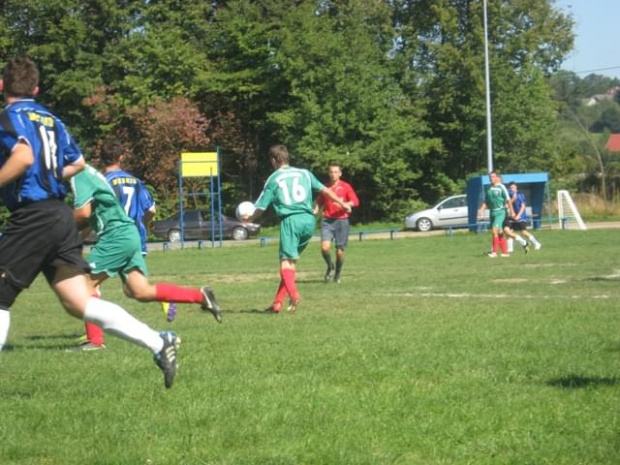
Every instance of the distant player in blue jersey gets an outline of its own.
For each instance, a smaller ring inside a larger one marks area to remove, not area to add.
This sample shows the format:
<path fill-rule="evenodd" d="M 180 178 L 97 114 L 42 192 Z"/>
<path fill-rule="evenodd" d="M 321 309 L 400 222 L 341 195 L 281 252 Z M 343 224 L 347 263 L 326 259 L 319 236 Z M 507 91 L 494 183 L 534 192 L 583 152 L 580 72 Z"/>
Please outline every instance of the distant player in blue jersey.
<path fill-rule="evenodd" d="M 111 140 L 105 142 L 101 149 L 101 158 L 105 168 L 104 173 L 106 179 L 111 186 L 128 216 L 133 219 L 139 230 L 143 254 L 147 253 L 146 243 L 147 235 L 147 225 L 153 217 L 156 211 L 155 207 L 155 203 L 149 191 L 141 180 L 121 168 L 125 158 L 123 151 L 123 146 L 117 141 Z"/>
<path fill-rule="evenodd" d="M 125 157 L 122 144 L 116 140 L 107 140 L 101 147 L 101 159 L 104 165 L 104 172 L 106 179 L 111 186 L 115 194 L 128 216 L 134 220 L 140 235 L 143 256 L 147 254 L 147 226 L 156 213 L 155 203 L 149 191 L 141 180 L 126 171 L 122 167 Z M 173 321 L 176 315 L 176 303 L 162 302 L 162 308 L 168 321 Z"/>
<path fill-rule="evenodd" d="M 10 325 L 10 310 L 19 294 L 42 272 L 69 315 L 101 326 L 105 331 L 151 350 L 157 364 L 163 372 L 165 387 L 171 387 L 177 370 L 176 349 L 181 340 L 173 333 L 158 333 L 136 319 L 119 306 L 93 297 L 93 290 L 85 278 L 89 268 L 82 255 L 82 242 L 73 218 L 73 211 L 63 200 L 66 194 L 66 188 L 63 182 L 84 169 L 85 161 L 79 148 L 60 119 L 33 100 L 38 91 L 39 73 L 36 64 L 27 58 L 20 57 L 9 60 L 4 68 L 0 88 L 8 105 L 0 115 L 0 188 L 3 201 L 12 214 L 0 239 L 0 351 L 5 345 Z"/>
<path fill-rule="evenodd" d="M 540 242 L 531 234 L 527 230 L 527 224 L 526 199 L 524 194 L 518 190 L 518 185 L 514 182 L 509 183 L 509 194 L 514 213 L 514 217 L 510 218 L 510 225 L 512 229 L 522 235 L 534 246 L 535 250 L 539 250 L 541 246 Z"/>

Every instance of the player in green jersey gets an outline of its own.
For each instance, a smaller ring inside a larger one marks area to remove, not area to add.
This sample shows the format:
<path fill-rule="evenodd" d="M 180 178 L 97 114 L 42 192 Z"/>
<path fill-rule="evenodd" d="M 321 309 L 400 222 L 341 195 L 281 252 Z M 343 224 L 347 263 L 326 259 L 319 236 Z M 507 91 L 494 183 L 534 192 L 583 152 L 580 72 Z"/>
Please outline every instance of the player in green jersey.
<path fill-rule="evenodd" d="M 133 219 L 128 216 L 104 176 L 88 164 L 84 170 L 70 180 L 74 194 L 74 217 L 84 235 L 90 227 L 97 233 L 98 240 L 86 260 L 91 268 L 89 280 L 93 293 L 97 295 L 101 284 L 109 277 L 119 276 L 123 281 L 125 295 L 142 302 L 161 301 L 201 304 L 203 309 L 213 314 L 217 321 L 221 322 L 220 311 L 212 289 L 206 285 L 201 288 L 188 288 L 166 283 L 151 284 L 147 278 L 148 270 L 143 256 L 140 235 Z M 99 327 L 86 322 L 86 331 L 88 340 L 78 347 L 82 350 L 94 350 L 104 347 L 103 333 Z"/>
<path fill-rule="evenodd" d="M 482 218 L 485 209 L 489 208 L 492 236 L 492 250 L 489 254 L 490 257 L 497 257 L 499 248 L 501 247 L 502 257 L 508 257 L 506 239 L 504 233 L 504 222 L 508 214 L 514 216 L 508 192 L 505 186 L 501 183 L 501 179 L 495 171 L 489 173 L 491 184 L 487 189 L 485 194 L 485 198 L 478 212 L 478 217 Z"/>
<path fill-rule="evenodd" d="M 281 221 L 279 250 L 280 266 L 280 282 L 276 296 L 269 310 L 275 313 L 280 311 L 287 293 L 290 301 L 289 311 L 293 313 L 300 301 L 300 295 L 296 287 L 295 275 L 296 269 L 296 262 L 314 234 L 315 224 L 315 218 L 313 214 L 313 199 L 312 192 L 321 192 L 348 212 L 352 209 L 335 194 L 325 186 L 308 170 L 289 166 L 289 153 L 285 145 L 275 145 L 270 148 L 269 153 L 270 162 L 275 170 L 268 178 L 258 199 L 255 203 L 256 212 L 243 220 L 255 222 L 271 204 Z"/>

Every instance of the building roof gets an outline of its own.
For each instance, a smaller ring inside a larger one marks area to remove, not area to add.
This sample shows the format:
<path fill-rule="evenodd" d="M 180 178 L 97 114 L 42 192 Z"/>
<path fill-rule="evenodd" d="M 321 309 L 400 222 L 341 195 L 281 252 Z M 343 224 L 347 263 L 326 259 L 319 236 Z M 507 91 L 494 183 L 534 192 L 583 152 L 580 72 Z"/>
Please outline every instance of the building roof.
<path fill-rule="evenodd" d="M 612 152 L 620 152 L 620 134 L 611 134 L 605 146 L 605 150 Z"/>

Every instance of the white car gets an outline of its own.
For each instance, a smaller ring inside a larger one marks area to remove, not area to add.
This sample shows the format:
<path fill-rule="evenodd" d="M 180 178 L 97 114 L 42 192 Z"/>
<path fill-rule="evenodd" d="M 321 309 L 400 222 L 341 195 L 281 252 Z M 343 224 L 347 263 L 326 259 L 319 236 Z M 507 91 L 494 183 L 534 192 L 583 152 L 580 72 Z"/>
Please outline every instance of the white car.
<path fill-rule="evenodd" d="M 451 228 L 468 227 L 468 208 L 466 195 L 457 195 L 446 198 L 433 207 L 425 210 L 408 215 L 405 219 L 405 229 L 413 229 L 424 232 L 439 228 Z"/>

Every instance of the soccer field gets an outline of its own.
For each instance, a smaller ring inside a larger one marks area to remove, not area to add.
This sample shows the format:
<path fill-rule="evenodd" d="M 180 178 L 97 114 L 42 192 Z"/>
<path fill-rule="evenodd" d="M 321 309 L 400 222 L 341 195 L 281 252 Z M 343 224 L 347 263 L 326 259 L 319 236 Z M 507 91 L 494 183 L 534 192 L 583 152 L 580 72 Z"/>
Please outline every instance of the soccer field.
<path fill-rule="evenodd" d="M 102 292 L 107 299 L 117 302 L 156 329 L 172 329 L 181 336 L 180 369 L 173 389 L 167 390 L 149 352 L 110 337 L 107 350 L 88 353 L 66 353 L 82 330 L 81 322 L 66 316 L 42 278 L 20 296 L 12 311 L 11 350 L 0 353 L 0 465 L 315 464 L 620 464 L 620 249 L 616 230 L 588 231 L 541 231 L 537 235 L 544 247 L 526 256 L 518 249 L 510 259 L 487 258 L 491 234 L 460 234 L 410 239 L 352 241 L 340 285 L 323 283 L 324 264 L 317 244 L 312 243 L 299 262 L 298 284 L 303 300 L 295 315 L 262 313 L 270 303 L 278 282 L 277 245 L 152 252 L 147 256 L 152 279 L 191 285 L 212 284 L 223 310 L 224 321 L 220 326 L 197 306 L 179 306 L 176 321 L 167 324 L 157 304 L 140 304 L 124 297 L 119 281 L 107 281 Z"/>

